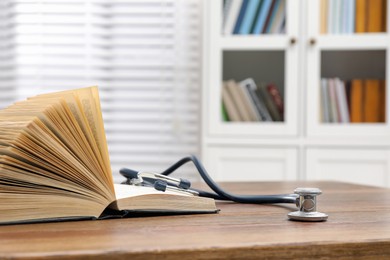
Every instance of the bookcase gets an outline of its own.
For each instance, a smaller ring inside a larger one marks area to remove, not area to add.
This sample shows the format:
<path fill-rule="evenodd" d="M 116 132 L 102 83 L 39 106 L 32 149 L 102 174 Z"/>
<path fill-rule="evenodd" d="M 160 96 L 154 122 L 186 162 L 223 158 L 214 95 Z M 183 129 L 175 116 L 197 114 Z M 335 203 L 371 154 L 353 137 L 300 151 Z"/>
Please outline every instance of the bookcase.
<path fill-rule="evenodd" d="M 336 180 L 390 187 L 390 149 L 389 96 L 388 85 L 390 36 L 388 32 L 389 24 L 387 17 L 389 6 L 386 0 L 346 0 L 342 1 L 328 0 L 275 0 L 284 3 L 285 17 L 284 29 L 259 33 L 253 31 L 255 25 L 243 33 L 237 25 L 228 27 L 230 14 L 226 4 L 242 6 L 235 11 L 238 19 L 243 3 L 253 7 L 255 3 L 248 1 L 204 1 L 204 15 L 202 111 L 202 158 L 210 174 L 218 181 L 289 180 Z M 226 116 L 226 102 L 223 98 L 226 82 L 232 79 L 239 83 L 251 77 L 258 85 L 270 81 L 278 87 L 283 100 L 284 116 L 282 121 L 252 120 L 232 120 Z M 380 114 L 379 119 L 368 120 L 368 115 L 356 121 L 350 111 L 357 108 L 363 116 L 369 113 Z M 327 119 L 332 105 L 337 107 L 338 119 Z M 331 83 L 338 92 L 333 100 L 328 96 L 331 91 Z M 360 81 L 362 92 L 358 95 L 355 89 L 355 83 Z M 251 13 L 253 17 L 260 16 L 261 7 Z M 375 17 L 376 25 L 369 25 L 369 16 Z M 365 5 L 363 16 L 358 12 L 361 8 Z M 374 82 L 377 87 L 372 87 L 368 82 Z M 266 1 L 253 1 L 261 5 Z M 382 89 L 369 95 L 375 89 Z M 359 96 L 363 101 L 356 101 Z M 342 112 L 347 119 L 341 117 Z"/>

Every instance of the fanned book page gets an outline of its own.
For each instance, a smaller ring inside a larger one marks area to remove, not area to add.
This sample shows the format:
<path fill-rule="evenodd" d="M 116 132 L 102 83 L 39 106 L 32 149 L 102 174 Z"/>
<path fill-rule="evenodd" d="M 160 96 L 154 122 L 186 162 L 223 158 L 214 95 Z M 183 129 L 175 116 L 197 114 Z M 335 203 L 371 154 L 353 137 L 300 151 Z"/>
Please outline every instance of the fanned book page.
<path fill-rule="evenodd" d="M 115 190 L 112 176 L 97 86 L 81 89 L 41 95 L 14 104 L 0 112 L 0 223 L 11 223 L 76 218 L 98 218 L 107 207 L 116 210 L 157 210 L 161 211 L 170 210 L 195 211 L 216 212 L 214 200 L 179 194 L 170 194 L 156 191 L 152 188 L 129 186 L 121 187 L 121 191 L 127 190 L 138 190 L 131 192 L 127 192 L 125 197 L 121 192 L 120 200 L 116 201 Z"/>

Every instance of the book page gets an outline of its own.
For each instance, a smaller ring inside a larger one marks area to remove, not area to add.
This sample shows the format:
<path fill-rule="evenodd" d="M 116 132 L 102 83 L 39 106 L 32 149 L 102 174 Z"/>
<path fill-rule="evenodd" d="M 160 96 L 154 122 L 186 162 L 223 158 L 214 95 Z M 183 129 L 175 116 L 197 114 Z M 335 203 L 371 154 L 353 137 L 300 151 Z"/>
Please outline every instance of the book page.
<path fill-rule="evenodd" d="M 97 91 L 96 87 L 42 95 L 18 102 L 0 111 L 0 198 L 7 196 L 7 203 L 0 199 L 0 211 L 7 207 L 7 214 L 0 218 L 0 222 L 10 222 L 22 220 L 24 213 L 26 220 L 73 216 L 99 216 L 106 207 L 115 200 L 115 194 L 103 124 Z M 54 196 L 60 205 L 53 205 L 51 200 Z M 34 209 L 35 214 L 30 214 L 30 209 Z M 72 208 L 76 215 L 72 215 Z M 78 200 L 78 204 L 72 204 Z"/>

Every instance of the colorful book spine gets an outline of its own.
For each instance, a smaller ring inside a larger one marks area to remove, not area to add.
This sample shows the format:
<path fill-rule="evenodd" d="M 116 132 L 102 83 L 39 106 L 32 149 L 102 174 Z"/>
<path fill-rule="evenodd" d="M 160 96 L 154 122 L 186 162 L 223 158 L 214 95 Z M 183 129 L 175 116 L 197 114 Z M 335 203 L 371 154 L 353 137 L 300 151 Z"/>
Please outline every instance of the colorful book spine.
<path fill-rule="evenodd" d="M 269 94 L 277 109 L 281 119 L 283 122 L 284 116 L 284 104 L 283 99 L 279 90 L 276 86 L 277 85 L 270 83 L 272 84 L 268 84 L 267 87 L 266 87 Z"/>
<path fill-rule="evenodd" d="M 228 11 L 224 28 L 223 29 L 223 34 L 227 35 L 231 35 L 233 32 L 237 19 L 239 15 L 242 3 L 242 0 L 233 0 Z"/>
<path fill-rule="evenodd" d="M 262 6 L 258 15 L 256 19 L 255 24 L 253 31 L 253 34 L 261 34 L 263 30 L 265 23 L 273 1 L 271 0 L 263 0 Z"/>
<path fill-rule="evenodd" d="M 254 21 L 256 13 L 258 9 L 258 7 L 261 3 L 261 1 L 259 0 L 247 0 L 249 1 L 248 3 L 246 12 L 239 30 L 239 34 L 244 34 L 242 35 L 250 34 L 251 32 L 252 25 Z"/>
<path fill-rule="evenodd" d="M 274 18 L 279 5 L 281 0 L 273 0 L 268 14 L 266 20 L 262 33 L 265 34 L 270 32 L 270 30 L 271 24 Z"/>
<path fill-rule="evenodd" d="M 233 34 L 239 34 L 239 32 L 240 28 L 245 16 L 249 0 L 243 0 L 239 14 L 239 15 L 236 22 L 233 32 Z"/>

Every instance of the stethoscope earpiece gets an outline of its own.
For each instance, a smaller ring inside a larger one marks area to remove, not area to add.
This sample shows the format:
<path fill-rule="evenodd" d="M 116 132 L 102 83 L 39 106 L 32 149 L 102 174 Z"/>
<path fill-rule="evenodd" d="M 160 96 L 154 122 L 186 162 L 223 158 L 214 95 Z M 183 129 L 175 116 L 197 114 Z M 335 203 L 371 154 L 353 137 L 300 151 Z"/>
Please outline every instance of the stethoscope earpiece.
<path fill-rule="evenodd" d="M 290 220 L 303 221 L 310 221 L 314 222 L 321 221 L 326 221 L 329 215 L 317 211 L 317 201 L 316 197 L 322 193 L 321 189 L 315 188 L 298 188 L 294 190 L 294 193 L 300 195 L 297 199 L 296 204 L 299 209 L 298 211 L 288 213 L 288 217 Z"/>

